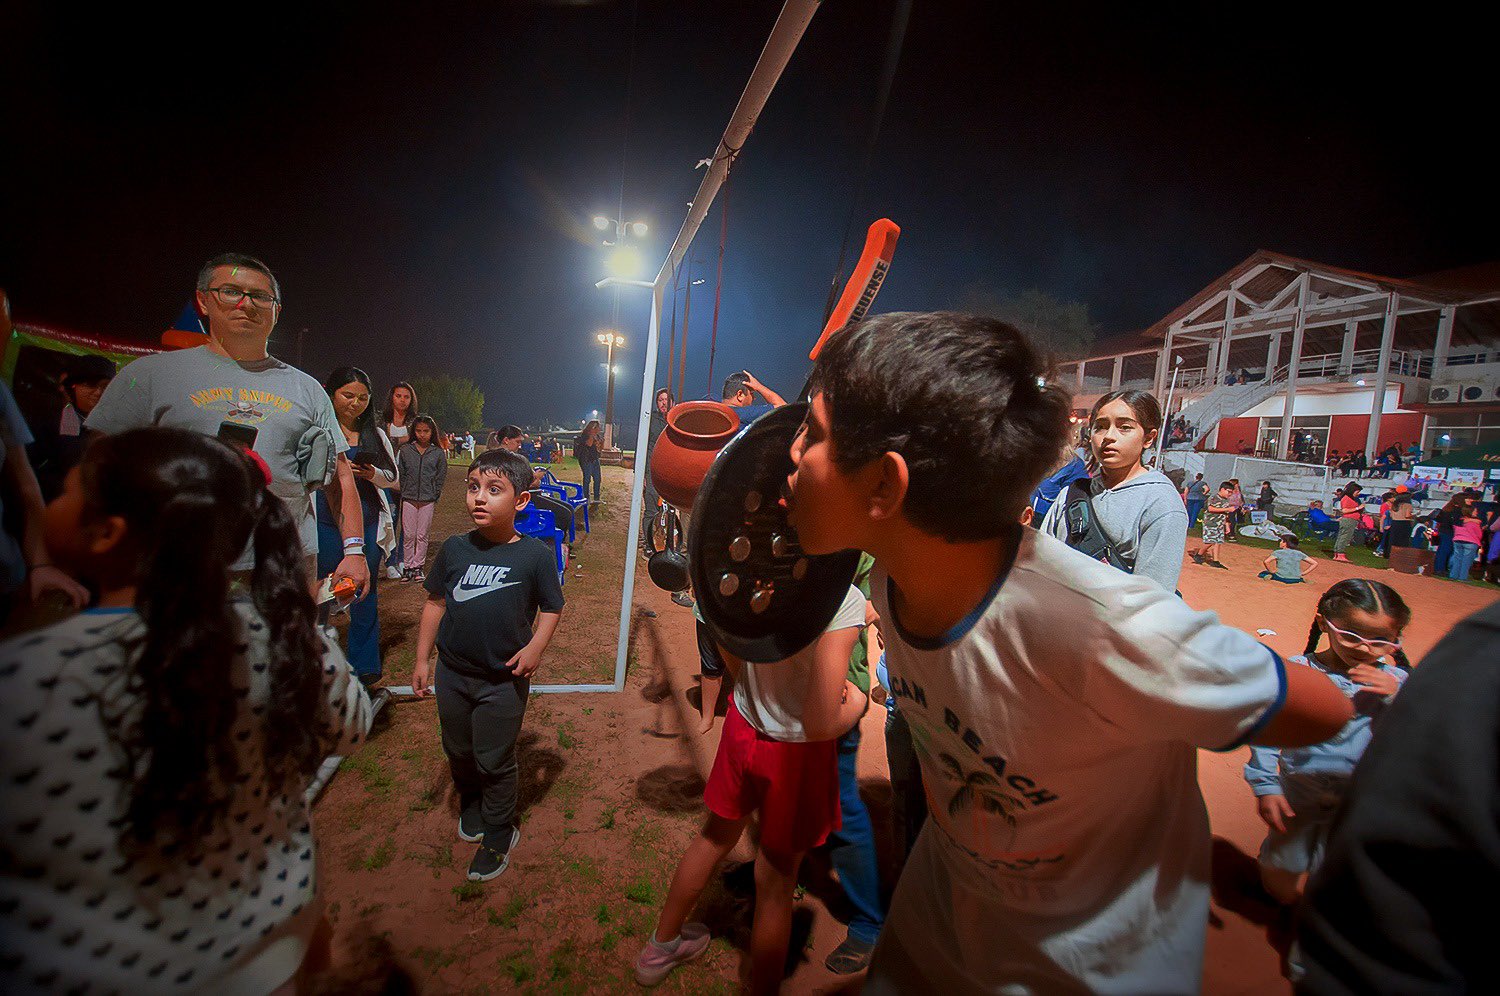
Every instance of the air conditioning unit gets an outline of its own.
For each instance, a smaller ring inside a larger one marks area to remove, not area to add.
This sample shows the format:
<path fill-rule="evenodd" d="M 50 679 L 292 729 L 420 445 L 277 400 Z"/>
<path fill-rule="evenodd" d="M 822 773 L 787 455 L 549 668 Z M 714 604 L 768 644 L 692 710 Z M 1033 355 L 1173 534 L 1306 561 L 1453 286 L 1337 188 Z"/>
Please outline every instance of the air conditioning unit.
<path fill-rule="evenodd" d="M 1459 401 L 1466 403 L 1476 403 L 1490 400 L 1491 391 L 1486 385 L 1478 383 L 1459 384 Z"/>
<path fill-rule="evenodd" d="M 1445 404 L 1458 402 L 1460 385 L 1453 383 L 1432 384 L 1429 391 L 1429 395 L 1427 400 L 1429 404 Z"/>

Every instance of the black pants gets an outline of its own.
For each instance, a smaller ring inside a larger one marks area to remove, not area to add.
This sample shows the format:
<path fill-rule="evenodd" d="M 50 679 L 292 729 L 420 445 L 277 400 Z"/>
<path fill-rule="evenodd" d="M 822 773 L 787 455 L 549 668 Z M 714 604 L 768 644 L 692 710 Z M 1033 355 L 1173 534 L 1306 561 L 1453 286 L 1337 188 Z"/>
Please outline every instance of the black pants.
<path fill-rule="evenodd" d="M 477 803 L 487 836 L 499 840 L 516 825 L 519 770 L 515 749 L 529 695 L 529 680 L 506 677 L 498 680 L 470 677 L 439 662 L 435 684 L 443 747 L 448 757 L 453 779 L 465 811 Z"/>

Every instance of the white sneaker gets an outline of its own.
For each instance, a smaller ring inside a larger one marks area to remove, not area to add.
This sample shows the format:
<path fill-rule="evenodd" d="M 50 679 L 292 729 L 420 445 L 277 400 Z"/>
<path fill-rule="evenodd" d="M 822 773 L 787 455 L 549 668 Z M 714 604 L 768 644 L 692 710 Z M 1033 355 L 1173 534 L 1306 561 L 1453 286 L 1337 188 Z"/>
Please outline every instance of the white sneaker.
<path fill-rule="evenodd" d="M 394 580 L 400 580 L 404 574 L 403 568 L 392 565 L 386 568 L 385 575 L 387 579 Z"/>

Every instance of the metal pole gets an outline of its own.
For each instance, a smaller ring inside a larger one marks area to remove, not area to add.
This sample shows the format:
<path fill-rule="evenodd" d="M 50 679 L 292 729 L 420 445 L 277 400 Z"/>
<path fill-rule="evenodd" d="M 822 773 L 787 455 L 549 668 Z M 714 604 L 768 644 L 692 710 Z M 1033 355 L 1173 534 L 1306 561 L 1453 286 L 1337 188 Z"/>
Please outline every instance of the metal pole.
<path fill-rule="evenodd" d="M 1158 439 L 1156 460 L 1154 469 L 1160 470 L 1165 439 L 1170 431 L 1172 419 L 1171 405 L 1180 364 L 1173 366 L 1172 374 L 1166 398 L 1164 424 L 1158 431 Z"/>
<path fill-rule="evenodd" d="M 613 447 L 613 410 L 614 376 L 613 352 L 615 341 L 615 334 L 612 330 L 607 337 L 607 394 L 605 415 L 606 433 L 606 447 Z M 618 295 L 618 287 L 615 294 Z"/>

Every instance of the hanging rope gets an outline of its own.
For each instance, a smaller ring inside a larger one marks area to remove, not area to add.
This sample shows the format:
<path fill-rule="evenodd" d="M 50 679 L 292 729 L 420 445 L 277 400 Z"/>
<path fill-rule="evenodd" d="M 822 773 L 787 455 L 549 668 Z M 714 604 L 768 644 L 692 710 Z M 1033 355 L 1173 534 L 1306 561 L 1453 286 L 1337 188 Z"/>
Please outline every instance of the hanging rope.
<path fill-rule="evenodd" d="M 853 197 L 851 201 L 842 242 L 831 282 L 823 320 L 826 324 L 836 305 L 845 276 L 843 270 L 854 226 L 856 212 L 862 200 L 897 67 L 899 63 L 911 10 L 911 0 L 897 0 L 895 8 L 879 87 Z"/>
<path fill-rule="evenodd" d="M 722 279 L 725 248 L 727 239 L 728 207 L 733 166 L 739 150 L 734 150 L 729 153 L 730 161 L 724 178 L 720 200 L 721 212 L 721 236 L 719 245 L 714 310 L 712 324 L 710 357 L 708 365 L 708 384 L 706 391 L 711 398 L 713 393 L 713 368 L 716 349 L 716 338 L 722 293 Z"/>

